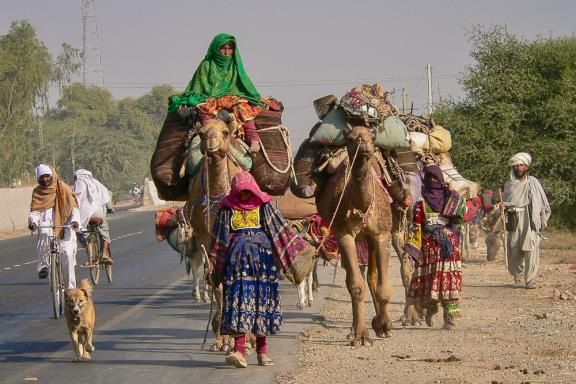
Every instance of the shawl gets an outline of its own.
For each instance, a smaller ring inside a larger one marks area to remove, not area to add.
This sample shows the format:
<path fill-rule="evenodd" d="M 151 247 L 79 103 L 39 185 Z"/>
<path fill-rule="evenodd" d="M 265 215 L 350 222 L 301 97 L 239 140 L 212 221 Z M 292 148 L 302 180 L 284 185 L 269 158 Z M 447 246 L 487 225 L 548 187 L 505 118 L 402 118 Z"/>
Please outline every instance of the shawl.
<path fill-rule="evenodd" d="M 182 94 L 171 97 L 168 108 L 168 112 L 176 112 L 181 105 L 194 106 L 211 97 L 218 98 L 227 95 L 235 95 L 244 98 L 252 104 L 261 105 L 260 95 L 246 73 L 243 64 L 236 41 L 234 36 L 222 33 L 213 38 L 205 57 L 196 70 L 186 89 Z M 219 51 L 222 46 L 227 43 L 232 43 L 234 46 L 234 54 L 231 56 L 222 55 Z"/>
<path fill-rule="evenodd" d="M 531 219 L 536 230 L 539 231 L 547 226 L 547 222 L 551 214 L 551 209 L 545 193 L 539 181 L 533 176 L 527 175 L 525 180 L 521 181 L 517 179 L 505 183 L 503 200 L 508 203 L 509 207 L 514 208 L 527 207 L 530 212 Z"/>
<path fill-rule="evenodd" d="M 232 187 L 230 192 L 222 201 L 222 205 L 226 207 L 242 211 L 246 211 L 253 210 L 262 205 L 269 202 L 272 198 L 266 193 L 261 191 L 253 176 L 247 171 L 241 171 L 235 175 L 232 181 Z M 252 196 L 248 201 L 243 201 L 239 199 L 240 192 L 246 190 L 252 192 Z"/>
<path fill-rule="evenodd" d="M 260 218 L 263 230 L 272 242 L 273 252 L 285 276 L 292 282 L 298 284 L 305 276 L 313 265 L 315 249 L 308 243 L 286 222 L 276 206 L 269 202 L 260 206 Z M 211 243 L 209 257 L 215 268 L 216 273 L 220 276 L 224 274 L 230 237 L 230 222 L 232 214 L 232 209 L 223 205 L 220 210 L 211 235 Z"/>
<path fill-rule="evenodd" d="M 59 178 L 55 170 L 52 167 L 52 183 L 47 187 L 40 185 L 36 186 L 33 191 L 30 211 L 43 211 L 47 209 L 54 208 L 53 222 L 55 226 L 65 225 L 72 213 L 73 208 L 78 206 L 76 197 L 71 188 Z M 62 239 L 64 236 L 64 228 L 56 228 L 55 232 L 58 238 Z"/>
<path fill-rule="evenodd" d="M 430 165 L 425 168 L 425 173 L 422 196 L 433 209 L 438 212 L 442 212 L 445 203 L 447 191 L 444 185 L 444 179 L 441 168 L 436 165 Z M 437 181 L 425 176 L 428 174 L 434 175 L 438 181 Z"/>
<path fill-rule="evenodd" d="M 92 215 L 102 216 L 103 207 L 110 202 L 110 196 L 109 191 L 105 186 L 92 176 L 91 172 L 84 169 L 80 169 L 75 172 L 75 182 L 73 186 L 73 189 L 77 197 L 82 225 L 85 226 L 88 224 L 89 220 Z"/>

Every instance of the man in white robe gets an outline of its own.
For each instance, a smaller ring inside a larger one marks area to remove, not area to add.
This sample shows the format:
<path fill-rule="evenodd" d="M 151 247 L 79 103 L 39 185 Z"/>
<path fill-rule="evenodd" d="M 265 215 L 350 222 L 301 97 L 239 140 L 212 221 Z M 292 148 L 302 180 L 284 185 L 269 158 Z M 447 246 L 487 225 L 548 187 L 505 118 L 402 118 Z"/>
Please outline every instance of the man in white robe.
<path fill-rule="evenodd" d="M 63 273 L 68 288 L 76 288 L 76 278 L 75 274 L 77 243 L 76 233 L 80 220 L 80 215 L 75 197 L 70 187 L 61 180 L 50 166 L 41 163 L 35 170 L 36 178 L 39 184 L 33 191 L 30 213 L 28 217 L 29 229 L 33 230 L 38 228 L 38 240 L 36 253 L 38 261 L 37 269 L 39 278 L 44 279 L 48 277 L 49 269 L 50 244 L 49 235 L 54 234 L 58 240 L 60 257 Z M 39 228 L 37 227 L 67 225 L 71 226 L 64 228 Z"/>
<path fill-rule="evenodd" d="M 535 280 L 537 276 L 539 264 L 539 250 L 541 231 L 546 228 L 551 212 L 550 206 L 542 186 L 535 177 L 528 175 L 528 169 L 532 160 L 529 154 L 521 152 L 511 157 L 508 165 L 512 168 L 509 181 L 505 183 L 504 190 L 503 205 L 506 209 L 508 238 L 507 247 L 508 269 L 514 278 L 517 285 L 522 284 L 522 275 L 526 288 L 535 288 Z"/>
<path fill-rule="evenodd" d="M 94 177 L 90 171 L 83 169 L 78 169 L 75 173 L 75 181 L 73 187 L 74 192 L 77 197 L 80 212 L 81 224 L 81 228 L 85 230 L 88 226 L 91 218 L 95 217 L 103 220 L 98 228 L 103 240 L 103 262 L 111 264 L 113 263 L 110 252 L 110 238 L 108 221 L 106 219 L 106 214 L 113 211 L 109 190 L 100 182 Z"/>

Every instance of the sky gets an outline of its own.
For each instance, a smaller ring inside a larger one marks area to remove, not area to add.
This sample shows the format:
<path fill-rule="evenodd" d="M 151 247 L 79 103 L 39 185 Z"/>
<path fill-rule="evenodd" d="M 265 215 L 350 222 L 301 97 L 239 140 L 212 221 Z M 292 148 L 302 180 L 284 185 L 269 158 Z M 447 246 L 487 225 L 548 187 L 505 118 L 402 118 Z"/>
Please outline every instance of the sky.
<path fill-rule="evenodd" d="M 323 0 L 244 1 L 220 0 L 201 1 L 189 0 L 94 0 L 102 60 L 104 83 L 116 98 L 137 97 L 149 91 L 152 86 L 166 82 L 182 92 L 203 57 L 213 37 L 221 31 L 235 36 L 247 73 L 263 96 L 274 96 L 285 104 L 284 123 L 289 127 L 294 145 L 302 141 L 317 120 L 312 104 L 313 100 L 329 94 L 339 97 L 357 83 L 380 82 L 387 91 L 395 91 L 391 100 L 401 107 L 401 89 L 405 88 L 417 115 L 423 113 L 427 100 L 426 64 L 432 65 L 433 98 L 464 95 L 458 80 L 467 65 L 472 64 L 467 33 L 474 25 L 506 25 L 509 31 L 524 38 L 568 36 L 576 33 L 576 1 L 490 0 L 474 1 L 437 0 L 433 1 Z M 81 0 L 0 0 L 0 34 L 6 34 L 12 21 L 26 19 L 35 27 L 39 37 L 55 57 L 63 41 L 81 48 Z"/>

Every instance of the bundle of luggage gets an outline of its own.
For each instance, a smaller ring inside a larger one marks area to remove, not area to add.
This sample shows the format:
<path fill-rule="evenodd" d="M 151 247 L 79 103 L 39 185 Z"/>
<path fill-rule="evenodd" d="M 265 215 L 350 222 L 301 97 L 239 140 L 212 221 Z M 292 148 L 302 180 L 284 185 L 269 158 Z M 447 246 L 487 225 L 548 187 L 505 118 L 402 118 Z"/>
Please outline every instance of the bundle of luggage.
<path fill-rule="evenodd" d="M 151 175 L 161 198 L 174 201 L 186 201 L 189 183 L 198 173 L 202 166 L 204 157 L 200 148 L 200 137 L 195 133 L 195 128 L 202 120 L 196 108 L 183 108 L 181 111 L 167 114 L 158 138 L 155 150 L 151 160 Z M 253 120 L 259 136 L 260 150 L 255 153 L 250 153 L 248 144 L 244 140 L 241 129 L 232 139 L 229 156 L 243 169 L 251 172 L 262 190 L 272 195 L 281 195 L 288 189 L 292 172 L 292 153 L 288 129 L 282 123 L 283 105 L 274 99 L 266 99 L 273 101 L 266 104 L 261 113 Z M 230 118 L 227 110 L 223 109 L 218 111 L 217 118 L 226 121 Z"/>
<path fill-rule="evenodd" d="M 460 194 L 467 194 L 469 198 L 476 196 L 479 191 L 479 185 L 463 177 L 454 165 L 449 152 L 452 147 L 452 140 L 450 132 L 441 126 L 434 123 L 433 119 L 419 116 L 403 115 L 399 118 L 404 122 L 407 127 L 411 145 L 411 149 L 416 153 L 418 158 L 424 165 L 431 164 L 436 164 L 442 169 L 445 180 L 450 189 Z"/>
<path fill-rule="evenodd" d="M 292 192 L 298 197 L 309 198 L 318 195 L 330 177 L 338 172 L 348 161 L 348 154 L 346 148 L 346 132 L 351 126 L 362 125 L 373 130 L 375 137 L 374 143 L 380 150 L 376 155 L 380 164 L 384 182 L 395 201 L 404 201 L 414 180 L 419 180 L 416 154 L 411 150 L 407 127 L 399 117 L 397 109 L 391 104 L 388 93 L 383 90 L 379 84 L 370 85 L 362 84 L 355 87 L 338 100 L 333 94 L 314 101 L 315 111 L 320 120 L 312 129 L 307 139 L 301 144 L 294 161 L 295 180 L 291 185 Z"/>

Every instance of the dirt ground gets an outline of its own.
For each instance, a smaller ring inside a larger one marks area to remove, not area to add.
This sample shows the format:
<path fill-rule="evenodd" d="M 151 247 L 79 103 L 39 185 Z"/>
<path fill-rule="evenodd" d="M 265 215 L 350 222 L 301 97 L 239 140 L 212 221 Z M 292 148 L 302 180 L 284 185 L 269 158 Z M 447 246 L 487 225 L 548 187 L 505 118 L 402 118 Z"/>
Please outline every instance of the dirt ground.
<path fill-rule="evenodd" d="M 389 310 L 394 322 L 393 337 L 386 339 L 375 338 L 373 347 L 352 347 L 345 338 L 351 324 L 351 308 L 350 299 L 344 285 L 344 271 L 339 269 L 334 287 L 326 289 L 331 282 L 323 281 L 327 304 L 322 308 L 315 325 L 299 337 L 299 369 L 276 377 L 276 384 L 301 383 L 312 384 L 331 383 L 576 383 L 576 289 L 576 235 L 553 233 L 543 244 L 537 289 L 528 290 L 523 287 L 514 287 L 512 278 L 507 272 L 501 252 L 496 262 L 486 262 L 484 240 L 479 241 L 480 246 L 463 263 L 464 284 L 462 316 L 457 329 L 449 331 L 441 330 L 442 316 L 436 316 L 436 326 L 428 329 L 427 325 L 403 327 L 399 321 L 402 314 L 404 300 L 397 259 L 394 255 L 389 272 L 393 289 L 393 298 Z M 374 311 L 370 300 L 367 304 L 366 322 L 368 326 Z"/>

